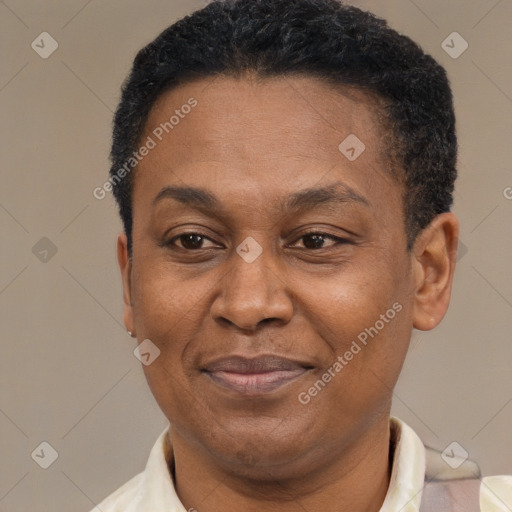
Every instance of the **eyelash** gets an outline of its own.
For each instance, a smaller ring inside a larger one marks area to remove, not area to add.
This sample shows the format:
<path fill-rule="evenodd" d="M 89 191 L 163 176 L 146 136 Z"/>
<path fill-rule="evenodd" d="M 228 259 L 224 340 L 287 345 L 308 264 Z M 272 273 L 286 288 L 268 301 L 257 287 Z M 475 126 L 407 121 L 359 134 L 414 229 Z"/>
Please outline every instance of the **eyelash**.
<path fill-rule="evenodd" d="M 195 235 L 215 243 L 211 238 L 204 234 L 199 232 L 186 232 L 175 236 L 171 239 L 163 243 L 162 245 L 169 248 L 176 249 L 188 252 L 199 252 L 203 248 L 195 249 L 186 249 L 182 247 L 177 247 L 174 242 L 182 237 Z M 327 233 L 322 232 L 318 231 L 312 231 L 301 234 L 301 236 L 296 239 L 294 243 L 306 237 L 316 235 L 326 239 L 334 240 L 336 243 L 332 248 L 338 245 L 348 244 L 351 242 L 347 239 L 343 238 L 334 236 Z M 331 248 L 328 248 L 321 247 L 316 249 L 308 249 L 312 251 L 328 250 Z"/>

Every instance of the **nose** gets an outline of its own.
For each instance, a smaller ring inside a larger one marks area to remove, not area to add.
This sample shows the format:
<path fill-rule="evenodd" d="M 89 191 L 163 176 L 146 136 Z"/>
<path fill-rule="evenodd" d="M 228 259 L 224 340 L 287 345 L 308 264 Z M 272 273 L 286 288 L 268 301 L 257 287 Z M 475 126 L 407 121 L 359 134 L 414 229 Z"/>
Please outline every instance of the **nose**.
<path fill-rule="evenodd" d="M 290 321 L 293 315 L 293 305 L 287 283 L 283 273 L 279 274 L 279 267 L 273 260 L 272 252 L 267 248 L 255 261 L 247 262 L 235 251 L 226 263 L 230 266 L 220 285 L 221 289 L 211 306 L 211 316 L 217 322 L 226 325 L 232 325 L 243 331 L 255 331 L 262 325 L 273 322 L 284 325 Z"/>

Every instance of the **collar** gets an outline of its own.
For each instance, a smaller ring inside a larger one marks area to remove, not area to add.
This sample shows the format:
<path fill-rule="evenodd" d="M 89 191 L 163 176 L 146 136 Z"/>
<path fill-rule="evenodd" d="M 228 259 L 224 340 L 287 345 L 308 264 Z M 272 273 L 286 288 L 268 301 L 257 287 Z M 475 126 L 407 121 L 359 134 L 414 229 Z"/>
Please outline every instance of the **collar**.
<path fill-rule="evenodd" d="M 418 512 L 420 508 L 422 491 L 424 484 L 426 462 L 425 461 L 425 449 L 423 443 L 417 435 L 407 424 L 395 417 L 390 417 L 391 438 L 390 447 L 393 453 L 393 459 L 392 472 L 388 489 L 384 502 L 379 512 Z"/>
<path fill-rule="evenodd" d="M 395 417 L 390 417 L 391 447 L 393 459 L 392 471 L 389 488 L 383 504 L 379 512 L 418 512 L 421 501 L 421 492 L 424 483 L 425 467 L 425 449 L 422 442 L 416 434 L 407 424 Z M 138 486 L 138 490 L 129 511 L 159 511 L 165 509 L 174 512 L 187 512 L 176 493 L 172 476 L 169 470 L 174 464 L 169 436 L 170 425 L 160 435 L 151 451 L 146 467 Z"/>

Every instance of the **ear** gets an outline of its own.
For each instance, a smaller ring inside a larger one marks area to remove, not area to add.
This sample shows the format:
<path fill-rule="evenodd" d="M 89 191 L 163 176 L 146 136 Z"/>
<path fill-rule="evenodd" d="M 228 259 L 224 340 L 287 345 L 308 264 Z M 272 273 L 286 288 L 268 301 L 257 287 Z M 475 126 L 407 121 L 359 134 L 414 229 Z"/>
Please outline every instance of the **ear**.
<path fill-rule="evenodd" d="M 419 235 L 414 245 L 413 252 L 413 263 L 415 283 L 413 318 L 413 327 L 420 330 L 431 330 L 439 324 L 445 315 L 449 305 L 456 262 L 459 231 L 459 222 L 454 214 L 449 212 L 438 215 Z"/>
<path fill-rule="evenodd" d="M 135 337 L 135 331 L 132 306 L 131 275 L 131 261 L 129 255 L 127 239 L 125 233 L 121 233 L 118 237 L 117 242 L 117 258 L 121 273 L 123 292 L 123 300 L 124 304 L 123 313 L 123 318 L 126 329 Z"/>

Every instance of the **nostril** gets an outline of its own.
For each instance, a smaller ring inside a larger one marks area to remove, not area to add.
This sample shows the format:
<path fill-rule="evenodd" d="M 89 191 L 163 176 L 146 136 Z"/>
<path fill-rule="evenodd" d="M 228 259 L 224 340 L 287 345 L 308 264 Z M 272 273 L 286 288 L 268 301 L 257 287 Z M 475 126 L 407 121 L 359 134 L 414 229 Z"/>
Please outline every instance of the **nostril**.
<path fill-rule="evenodd" d="M 273 321 L 277 321 L 280 319 L 276 318 L 265 318 L 258 323 L 263 324 L 267 324 Z"/>

